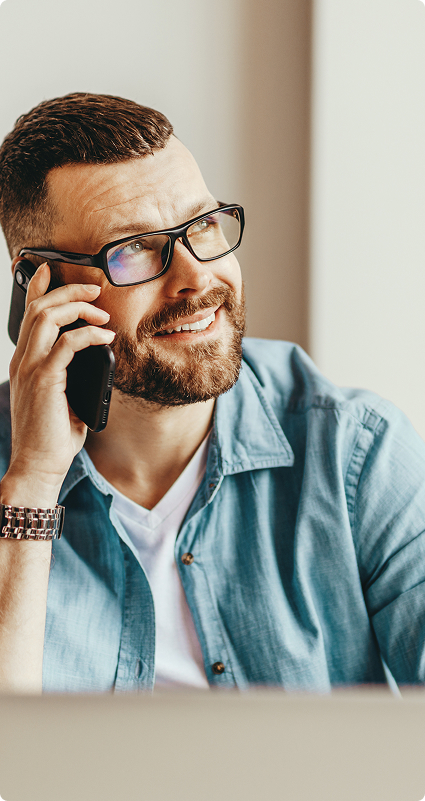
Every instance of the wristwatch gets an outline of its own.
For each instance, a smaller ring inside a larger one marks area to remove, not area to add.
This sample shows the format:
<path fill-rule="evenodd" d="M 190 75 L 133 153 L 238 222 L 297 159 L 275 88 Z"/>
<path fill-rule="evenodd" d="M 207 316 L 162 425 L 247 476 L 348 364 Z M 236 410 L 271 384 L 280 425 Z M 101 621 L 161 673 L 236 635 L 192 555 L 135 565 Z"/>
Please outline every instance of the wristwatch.
<path fill-rule="evenodd" d="M 54 509 L 18 507 L 11 506 L 4 504 L 0 504 L 0 538 L 5 538 L 21 540 L 51 540 L 60 538 L 63 529 L 64 515 L 65 510 L 63 506 L 56 505 Z"/>

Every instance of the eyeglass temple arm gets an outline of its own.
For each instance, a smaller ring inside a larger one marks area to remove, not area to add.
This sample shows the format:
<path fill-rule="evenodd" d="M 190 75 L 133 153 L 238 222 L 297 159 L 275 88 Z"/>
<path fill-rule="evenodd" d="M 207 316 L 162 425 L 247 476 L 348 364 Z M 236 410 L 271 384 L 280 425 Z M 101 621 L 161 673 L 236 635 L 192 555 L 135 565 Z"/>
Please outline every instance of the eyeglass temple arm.
<path fill-rule="evenodd" d="M 18 256 L 33 255 L 41 257 L 51 261 L 59 261 L 84 266 L 95 266 L 93 257 L 86 254 L 80 254 L 68 252 L 64 252 L 32 249 L 22 249 Z"/>

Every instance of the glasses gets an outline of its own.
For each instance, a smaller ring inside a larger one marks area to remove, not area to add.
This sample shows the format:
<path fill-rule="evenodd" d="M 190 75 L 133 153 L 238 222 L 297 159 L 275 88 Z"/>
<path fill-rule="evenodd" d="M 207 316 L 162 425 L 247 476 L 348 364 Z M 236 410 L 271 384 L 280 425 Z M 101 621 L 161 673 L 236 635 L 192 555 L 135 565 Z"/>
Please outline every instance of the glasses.
<path fill-rule="evenodd" d="M 244 225 L 244 209 L 239 205 L 226 205 L 220 203 L 220 207 L 206 214 L 194 218 L 182 225 L 170 229 L 123 238 L 107 244 L 95 255 L 36 249 L 22 249 L 18 256 L 33 255 L 49 260 L 84 266 L 92 266 L 101 269 L 113 286 L 131 286 L 154 280 L 164 274 L 170 266 L 176 241 L 180 239 L 192 255 L 200 262 L 207 262 L 223 257 L 238 248 L 241 242 Z"/>

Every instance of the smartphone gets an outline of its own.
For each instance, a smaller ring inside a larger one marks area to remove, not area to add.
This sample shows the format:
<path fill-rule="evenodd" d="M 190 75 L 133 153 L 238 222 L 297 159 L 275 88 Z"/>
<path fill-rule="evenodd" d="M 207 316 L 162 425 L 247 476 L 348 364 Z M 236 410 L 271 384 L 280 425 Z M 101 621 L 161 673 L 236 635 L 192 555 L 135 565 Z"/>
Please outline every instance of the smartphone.
<path fill-rule="evenodd" d="M 115 368 L 115 361 L 113 352 L 108 345 L 90 346 L 77 352 L 67 369 L 67 382 L 66 393 L 69 404 L 74 413 L 94 432 L 100 432 L 106 427 L 112 390 Z M 36 271 L 36 267 L 28 260 L 21 260 L 15 265 L 8 326 L 8 332 L 12 342 L 16 345 L 25 308 L 25 298 L 29 281 Z M 84 320 L 78 319 L 77 321 L 60 329 L 60 334 L 67 330 L 88 325 Z"/>

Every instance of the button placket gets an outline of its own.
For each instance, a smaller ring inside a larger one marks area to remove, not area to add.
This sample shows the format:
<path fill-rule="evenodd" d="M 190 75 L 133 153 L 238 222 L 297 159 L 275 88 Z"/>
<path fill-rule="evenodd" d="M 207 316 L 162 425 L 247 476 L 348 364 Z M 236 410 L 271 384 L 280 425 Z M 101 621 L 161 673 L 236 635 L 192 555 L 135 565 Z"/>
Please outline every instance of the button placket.
<path fill-rule="evenodd" d="M 194 621 L 203 652 L 204 662 L 208 680 L 211 686 L 230 687 L 237 686 L 217 609 L 212 597 L 211 590 L 207 577 L 201 551 L 195 555 L 189 550 L 195 544 L 199 524 L 197 516 L 200 510 L 198 509 L 193 516 L 183 526 L 176 544 L 176 557 L 183 586 Z M 221 476 L 206 503 L 207 507 L 217 492 L 221 484 Z M 188 567 L 193 564 L 192 570 L 185 570 L 183 566 Z M 220 655 L 224 660 L 220 660 Z"/>

